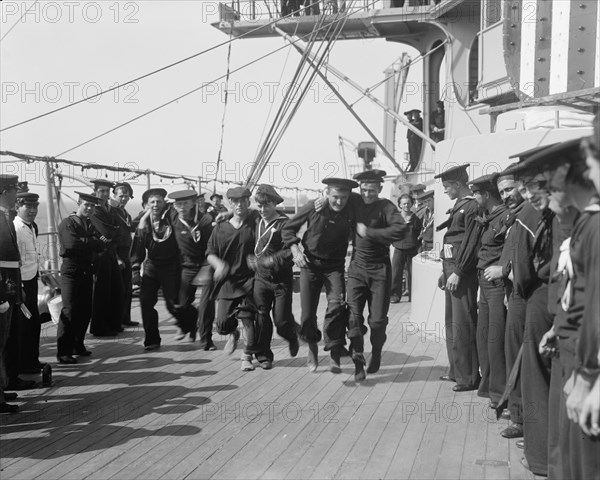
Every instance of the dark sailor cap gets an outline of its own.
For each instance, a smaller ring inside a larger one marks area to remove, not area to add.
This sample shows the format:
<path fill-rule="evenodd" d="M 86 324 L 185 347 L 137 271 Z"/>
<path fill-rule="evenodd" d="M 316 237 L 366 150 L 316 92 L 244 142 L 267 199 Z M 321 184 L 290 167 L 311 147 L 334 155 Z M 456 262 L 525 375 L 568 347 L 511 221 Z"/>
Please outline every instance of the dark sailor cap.
<path fill-rule="evenodd" d="M 481 191 L 497 191 L 497 187 L 496 182 L 498 175 L 496 172 L 491 174 L 483 175 L 469 182 L 470 189 L 473 193 Z"/>
<path fill-rule="evenodd" d="M 244 187 L 235 187 L 227 190 L 226 194 L 227 198 L 233 200 L 237 200 L 243 198 L 248 198 L 252 195 L 251 194 L 250 190 Z"/>
<path fill-rule="evenodd" d="M 175 191 L 177 192 L 172 192 L 168 194 L 168 198 L 172 200 L 177 201 L 191 200 L 195 199 L 199 196 L 198 195 L 196 191 L 191 189 L 184 189 L 186 190 Z"/>
<path fill-rule="evenodd" d="M 329 177 L 322 180 L 322 183 L 328 186 L 342 189 L 351 190 L 359 186 L 359 184 L 353 180 L 333 177 Z"/>
<path fill-rule="evenodd" d="M 33 205 L 38 205 L 39 203 L 39 195 L 35 193 L 31 192 L 21 192 L 17 194 L 17 202 L 22 205 L 24 204 Z"/>
<path fill-rule="evenodd" d="M 214 193 L 210 196 L 210 200 L 213 200 L 213 198 L 218 198 L 222 200 L 223 199 L 223 195 L 219 194 L 215 192 L 216 193 Z"/>
<path fill-rule="evenodd" d="M 74 193 L 75 193 L 79 196 L 79 200 L 82 201 L 89 202 L 94 204 L 97 205 L 101 204 L 102 200 L 98 197 L 92 194 L 75 191 Z"/>
<path fill-rule="evenodd" d="M 443 181 L 453 181 L 455 182 L 463 179 L 466 175 L 468 179 L 467 169 L 471 165 L 467 163 L 462 165 L 456 166 L 448 169 L 435 176 L 434 175 L 434 179 L 440 179 Z"/>
<path fill-rule="evenodd" d="M 421 112 L 421 110 L 417 109 L 414 109 L 404 112 L 404 115 L 410 115 L 414 113 L 416 113 L 420 114 Z"/>
<path fill-rule="evenodd" d="M 28 181 L 21 181 L 23 182 L 18 182 L 17 187 L 18 193 L 24 193 L 29 192 Z"/>
<path fill-rule="evenodd" d="M 113 189 L 113 193 L 115 193 L 116 189 L 120 188 L 124 188 L 128 190 L 131 199 L 134 199 L 132 186 L 127 182 L 118 182 L 114 184 Z"/>
<path fill-rule="evenodd" d="M 144 204 L 148 202 L 150 196 L 158 195 L 163 197 L 164 199 L 167 195 L 167 191 L 165 189 L 161 188 L 151 188 L 147 190 L 142 194 L 142 203 L 145 203 Z"/>
<path fill-rule="evenodd" d="M 257 189 L 256 194 L 261 194 L 266 196 L 276 204 L 281 204 L 284 200 L 277 192 L 273 186 L 266 184 L 260 184 Z"/>
<path fill-rule="evenodd" d="M 509 156 L 509 160 L 510 159 L 518 158 L 520 163 L 526 160 L 532 156 L 550 147 L 551 146 L 557 145 L 557 143 L 542 146 L 538 146 L 516 154 Z"/>
<path fill-rule="evenodd" d="M 16 189 L 18 186 L 18 176 L 14 175 L 6 174 L 0 174 L 0 192 L 11 189 Z"/>
<path fill-rule="evenodd" d="M 427 199 L 427 198 L 431 198 L 434 196 L 434 192 L 433 190 L 429 190 L 417 196 L 417 200 L 421 201 Z"/>
<path fill-rule="evenodd" d="M 541 149 L 527 157 L 526 159 L 505 170 L 502 174 L 511 174 L 525 176 L 531 176 L 540 173 L 554 170 L 560 166 L 566 164 L 573 164 L 579 162 L 585 162 L 580 152 L 581 137 L 568 141 L 554 144 Z"/>
<path fill-rule="evenodd" d="M 380 183 L 383 182 L 383 179 L 387 173 L 382 170 L 374 169 L 372 170 L 368 170 L 358 173 L 353 176 L 353 179 L 357 180 L 360 182 L 376 182 Z"/>
<path fill-rule="evenodd" d="M 103 186 L 107 186 L 111 188 L 115 185 L 113 184 L 115 183 L 105 179 L 95 179 L 90 181 L 94 186 L 94 189 L 98 189 L 96 188 Z"/>

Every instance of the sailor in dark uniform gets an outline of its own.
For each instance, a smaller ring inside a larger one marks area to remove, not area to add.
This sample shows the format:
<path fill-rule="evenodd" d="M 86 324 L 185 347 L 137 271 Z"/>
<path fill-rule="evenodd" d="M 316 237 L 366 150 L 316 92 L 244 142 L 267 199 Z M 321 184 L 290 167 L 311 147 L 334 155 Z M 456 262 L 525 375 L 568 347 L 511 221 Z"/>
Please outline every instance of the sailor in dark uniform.
<path fill-rule="evenodd" d="M 552 352 L 554 336 L 558 338 L 558 359 L 563 379 L 556 385 L 554 371 L 549 395 L 559 404 L 559 411 L 555 412 L 557 422 L 551 416 L 551 421 L 558 424 L 554 430 L 550 430 L 559 441 L 556 450 L 560 453 L 554 458 L 549 458 L 549 478 L 600 478 L 600 429 L 592 432 L 587 421 L 580 422 L 580 415 L 585 397 L 589 395 L 600 395 L 594 388 L 600 369 L 599 345 L 600 341 L 600 290 L 599 286 L 600 268 L 600 199 L 592 182 L 588 177 L 585 156 L 580 154 L 578 139 L 553 148 L 538 163 L 538 168 L 545 170 L 554 170 L 550 183 L 553 192 L 561 192 L 567 202 L 574 203 L 581 213 L 567 242 L 570 250 L 561 249 L 565 262 L 559 262 L 559 269 L 564 266 L 569 280 L 561 300 L 561 313 L 556 316 L 553 332 L 548 332 L 540 345 L 540 352 Z M 597 397 L 590 402 L 600 403 Z M 554 441 L 551 434 L 549 442 Z"/>
<path fill-rule="evenodd" d="M 409 162 L 407 170 L 409 172 L 415 171 L 419 163 L 420 159 L 423 142 L 422 138 L 408 128 L 407 133 L 407 140 L 409 152 Z M 423 120 L 420 116 L 421 111 L 416 108 L 405 113 L 413 126 L 417 129 L 421 131 L 423 130 Z"/>
<path fill-rule="evenodd" d="M 281 236 L 281 230 L 289 218 L 277 210 L 277 206 L 284 201 L 272 185 L 262 184 L 256 189 L 255 200 L 259 206 L 260 218 L 256 218 L 256 239 L 254 251 L 254 255 L 250 257 L 250 266 L 255 272 L 254 291 L 254 301 L 258 310 L 256 325 L 256 332 L 257 344 L 262 352 L 256 355 L 262 368 L 270 368 L 273 356 L 270 346 L 274 322 L 278 334 L 288 342 L 290 355 L 295 358 L 299 348 L 297 332 L 299 327 L 296 323 L 292 314 L 293 274 L 292 268 L 293 264 L 291 251 L 283 243 Z M 274 316 L 271 322 L 271 311 Z"/>
<path fill-rule="evenodd" d="M 362 381 L 365 377 L 363 366 L 365 362 L 363 355 L 364 347 L 365 320 L 363 314 L 364 309 L 367 304 L 369 315 L 368 319 L 372 352 L 366 373 L 376 373 L 380 368 L 382 349 L 387 337 L 386 332 L 391 291 L 391 280 L 392 272 L 390 260 L 390 246 L 392 242 L 401 238 L 406 233 L 406 228 L 396 207 L 391 201 L 379 197 L 386 172 L 381 170 L 370 170 L 356 174 L 353 178 L 360 183 L 361 197 L 350 204 L 355 211 L 357 225 L 353 241 L 352 257 L 348 271 L 348 290 L 347 295 L 350 312 L 348 335 L 351 345 L 352 357 L 355 364 L 355 381 Z"/>
<path fill-rule="evenodd" d="M 167 193 L 163 188 L 150 188 L 143 193 L 143 203 L 147 204 L 148 209 L 141 219 L 134 236 L 131 253 L 132 271 L 132 280 L 134 285 L 141 285 L 140 298 L 143 325 L 145 334 L 144 347 L 145 351 L 152 351 L 160 348 L 161 340 L 159 329 L 158 314 L 155 308 L 158 298 L 158 292 L 161 287 L 168 311 L 174 316 L 178 315 L 177 306 L 181 274 L 180 253 L 167 210 L 165 200 Z M 142 261 L 144 264 L 143 277 L 139 278 Z"/>
<path fill-rule="evenodd" d="M 97 254 L 94 260 L 95 279 L 92 318 L 89 332 L 96 336 L 113 336 L 122 331 L 122 307 L 124 299 L 122 277 L 117 256 L 117 251 L 120 223 L 113 211 L 116 209 L 109 204 L 111 189 L 115 184 L 107 180 L 100 179 L 91 181 L 94 185 L 94 193 L 102 202 L 95 208 L 91 218 L 92 225 L 100 234 L 105 246 L 104 250 Z"/>
<path fill-rule="evenodd" d="M 6 345 L 8 338 L 14 308 L 18 308 L 22 300 L 20 266 L 20 256 L 11 211 L 14 207 L 17 197 L 17 189 L 18 177 L 13 175 L 0 174 L 0 413 L 16 413 L 19 409 L 18 405 L 10 404 L 6 400 L 14 400 L 18 395 L 14 393 L 4 393 L 8 383 L 8 376 L 5 361 Z"/>
<path fill-rule="evenodd" d="M 282 231 L 282 237 L 285 244 L 291 249 L 296 266 L 301 267 L 300 282 L 302 312 L 300 338 L 307 342 L 309 347 L 308 364 L 310 372 L 316 372 L 318 364 L 318 343 L 321 338 L 321 332 L 318 327 L 316 312 L 322 287 L 325 285 L 328 304 L 323 324 L 325 346 L 325 350 L 330 352 L 330 372 L 341 373 L 340 360 L 345 342 L 346 325 L 344 268 L 348 245 L 356 222 L 354 210 L 348 206 L 351 190 L 359 185 L 353 180 L 334 178 L 326 178 L 322 182 L 327 185 L 327 206 L 317 212 L 314 201 L 310 201 L 300 209 L 298 213 L 288 221 Z M 307 227 L 302 239 L 297 237 L 297 233 L 306 222 Z"/>
<path fill-rule="evenodd" d="M 252 356 L 261 353 L 262 347 L 258 346 L 255 325 L 257 311 L 254 302 L 253 292 L 254 274 L 248 263 L 248 257 L 254 255 L 256 218 L 249 214 L 251 192 L 247 188 L 235 187 L 228 190 L 226 195 L 233 208 L 233 215 L 229 220 L 217 223 L 209 240 L 206 252 L 208 262 L 214 269 L 214 284 L 212 296 L 216 301 L 216 310 L 215 319 L 219 335 L 229 335 L 223 352 L 231 355 L 237 347 L 240 336 L 238 325 L 240 320 L 246 332 L 246 343 L 242 357 L 242 371 L 252 370 Z M 266 361 L 268 357 L 262 357 L 258 360 Z"/>
<path fill-rule="evenodd" d="M 548 176 L 538 170 L 537 163 L 551 153 L 556 145 L 538 150 L 511 170 L 519 174 L 523 181 L 526 198 L 536 210 L 541 211 L 541 218 L 536 230 L 532 253 L 532 257 L 535 279 L 525 290 L 527 305 L 520 376 L 524 411 L 523 424 L 525 463 L 532 472 L 539 475 L 548 475 L 548 418 L 551 363 L 550 358 L 541 355 L 538 346 L 547 332 L 553 327 L 556 301 L 549 302 L 550 297 L 556 298 L 557 288 L 551 282 L 553 260 L 558 258 L 560 246 L 569 235 L 572 227 L 573 215 L 567 215 L 563 207 L 553 200 Z"/>
<path fill-rule="evenodd" d="M 78 196 L 78 210 L 61 222 L 58 228 L 58 235 L 61 248 L 60 254 L 62 258 L 61 271 L 61 282 L 62 310 L 60 316 L 57 333 L 57 358 L 60 363 L 68 364 L 77 363 L 73 355 L 87 356 L 92 354 L 84 345 L 84 338 L 92 315 L 93 273 L 92 261 L 94 254 L 104 249 L 104 243 L 90 221 L 93 211 L 102 202 L 99 198 L 90 194 L 76 192 Z"/>
<path fill-rule="evenodd" d="M 456 200 L 454 207 L 450 211 L 448 220 L 436 228 L 437 231 L 447 228 L 443 241 L 441 256 L 443 260 L 443 273 L 438 284 L 446 291 L 446 343 L 450 366 L 448 374 L 441 377 L 442 380 L 454 381 L 458 384 L 452 388 L 457 392 L 476 390 L 480 381 L 476 342 L 477 310 L 477 279 L 474 269 L 462 270 L 465 266 L 458 263 L 458 255 L 467 231 L 477 215 L 478 206 L 467 185 L 468 181 L 467 170 L 469 163 L 448 170 L 434 177 L 441 179 L 445 192 L 451 200 Z"/>
<path fill-rule="evenodd" d="M 505 285 L 503 280 L 488 281 L 485 277 L 484 271 L 488 266 L 497 264 L 500 258 L 504 244 L 506 228 L 509 213 L 500 196 L 496 182 L 497 174 L 483 175 L 469 183 L 476 201 L 484 212 L 484 216 L 475 218 L 481 226 L 480 244 L 477 256 L 477 275 L 479 287 L 479 294 L 477 332 L 477 343 L 480 368 L 482 377 L 478 392 L 478 396 L 490 398 L 490 408 L 496 408 L 505 388 L 506 380 L 506 362 L 504 352 L 504 346 L 506 315 L 506 309 L 504 304 L 505 292 Z"/>
<path fill-rule="evenodd" d="M 130 255 L 132 242 L 132 235 L 135 230 L 131 216 L 125 208 L 129 200 L 133 199 L 133 190 L 131 186 L 128 182 L 117 182 L 113 188 L 113 201 L 116 205 L 110 209 L 117 220 L 119 226 L 118 233 L 116 240 L 117 260 L 121 273 L 123 288 L 123 296 L 121 325 L 124 327 L 131 327 L 139 325 L 139 322 L 133 321 L 131 319 L 132 285 L 132 275 Z"/>
<path fill-rule="evenodd" d="M 422 222 L 423 225 L 420 237 L 422 244 L 420 251 L 431 251 L 434 247 L 433 243 L 434 215 L 434 191 L 430 190 L 423 193 L 416 198 L 421 204 L 423 213 Z"/>
<path fill-rule="evenodd" d="M 223 196 L 214 192 L 209 199 L 215 203 L 209 209 L 209 213 L 215 217 L 221 213 L 227 213 L 228 209 L 222 204 Z"/>
<path fill-rule="evenodd" d="M 600 273 L 600 260 L 598 256 L 600 249 L 600 241 L 596 235 L 590 249 L 595 254 L 590 260 L 589 274 L 586 279 L 584 307 L 584 316 L 576 349 L 576 359 L 582 373 L 588 378 L 591 389 L 587 395 L 580 395 L 581 401 L 569 402 L 569 412 L 574 415 L 572 420 L 578 422 L 581 429 L 585 434 L 596 439 L 600 438 L 600 320 Z M 582 140 L 582 150 L 588 167 L 587 176 L 593 183 L 600 196 L 600 119 L 597 113 L 594 122 L 594 134 L 588 139 Z M 583 456 L 582 461 L 587 463 L 587 457 Z M 596 224 L 596 233 L 599 228 Z M 600 467 L 595 470 L 600 472 Z M 575 382 L 577 386 L 581 382 Z M 596 459 L 600 457 L 596 454 Z"/>
<path fill-rule="evenodd" d="M 207 268 L 208 264 L 206 260 L 206 248 L 213 229 L 212 224 L 213 219 L 210 215 L 202 212 L 197 201 L 199 195 L 193 190 L 188 189 L 170 193 L 168 197 L 174 201 L 173 207 L 170 211 L 171 219 L 181 258 L 181 281 L 178 301 L 181 311 L 178 320 L 178 325 L 181 330 L 181 338 L 189 334 L 190 340 L 194 342 L 199 327 L 201 347 L 205 350 L 217 350 L 212 340 L 212 325 L 214 318 L 214 303 L 210 298 L 210 283 L 203 285 L 198 308 L 193 305 L 198 285 L 193 282 L 203 266 Z"/>
<path fill-rule="evenodd" d="M 424 215 L 424 209 L 422 203 L 416 199 L 425 191 L 425 185 L 421 184 L 417 184 L 410 187 L 409 192 L 410 196 L 414 199 L 413 209 L 412 209 L 415 214 L 422 220 Z"/>

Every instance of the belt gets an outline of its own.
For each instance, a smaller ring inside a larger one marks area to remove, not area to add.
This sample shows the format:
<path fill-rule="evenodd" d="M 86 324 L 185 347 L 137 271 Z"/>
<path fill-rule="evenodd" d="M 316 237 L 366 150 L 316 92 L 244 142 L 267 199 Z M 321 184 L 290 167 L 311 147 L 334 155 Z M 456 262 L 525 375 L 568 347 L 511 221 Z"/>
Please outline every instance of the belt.
<path fill-rule="evenodd" d="M 17 269 L 21 267 L 20 261 L 0 261 L 0 268 L 4 268 Z"/>

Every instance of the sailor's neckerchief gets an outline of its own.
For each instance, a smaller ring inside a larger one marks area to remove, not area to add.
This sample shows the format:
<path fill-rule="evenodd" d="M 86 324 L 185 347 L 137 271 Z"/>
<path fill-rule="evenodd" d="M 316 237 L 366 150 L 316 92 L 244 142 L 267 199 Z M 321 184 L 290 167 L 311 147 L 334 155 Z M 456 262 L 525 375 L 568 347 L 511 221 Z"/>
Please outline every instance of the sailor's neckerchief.
<path fill-rule="evenodd" d="M 283 215 L 280 215 L 267 224 L 263 218 L 261 217 L 258 223 L 256 235 L 257 237 L 254 252 L 256 257 L 260 257 L 264 253 L 268 247 L 271 241 L 274 234 L 277 230 L 277 224 L 280 222 L 278 221 L 287 219 L 287 217 Z"/>
<path fill-rule="evenodd" d="M 178 215 L 179 221 L 187 228 L 191 235 L 192 239 L 194 243 L 198 243 L 201 238 L 201 232 L 199 228 L 200 226 L 198 221 L 199 213 L 199 208 L 195 206 L 195 212 L 193 221 L 195 226 L 191 227 L 184 219 L 182 215 Z"/>

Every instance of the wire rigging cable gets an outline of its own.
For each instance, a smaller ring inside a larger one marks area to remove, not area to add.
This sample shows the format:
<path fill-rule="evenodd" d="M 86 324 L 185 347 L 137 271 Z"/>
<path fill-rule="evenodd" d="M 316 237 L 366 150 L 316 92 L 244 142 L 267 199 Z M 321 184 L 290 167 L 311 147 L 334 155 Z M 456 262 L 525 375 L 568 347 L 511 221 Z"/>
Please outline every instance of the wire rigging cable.
<path fill-rule="evenodd" d="M 269 27 L 283 19 L 289 17 L 293 14 L 291 13 L 283 17 L 278 18 L 273 21 L 250 30 L 245 33 L 221 43 L 213 46 L 189 56 L 159 68 L 128 81 L 114 86 L 90 96 L 81 99 L 63 106 L 38 115 L 0 129 L 0 133 L 61 111 L 106 94 L 134 83 L 166 70 L 224 46 L 232 42 L 243 38 L 261 29 Z M 3 40 L 17 24 L 18 20 L 2 38 Z M 316 0 L 310 6 L 320 2 Z M 29 8 L 31 9 L 38 0 Z M 30 10 L 28 9 L 21 18 Z"/>
<path fill-rule="evenodd" d="M 258 183 L 269 161 L 281 140 L 281 139 L 299 108 L 317 74 L 317 70 L 309 68 L 307 61 L 317 39 L 317 32 L 323 28 L 325 17 L 321 16 L 316 24 L 297 68 L 290 88 L 287 92 L 280 106 L 278 113 L 260 150 L 246 182 L 247 187 L 252 188 Z M 346 20 L 348 16 L 344 15 L 340 18 L 339 12 L 333 21 L 328 25 L 325 37 L 327 41 L 321 43 L 315 55 L 319 67 L 325 62 L 334 43 L 342 32 Z M 299 98 L 295 98 L 299 92 Z M 333 34 L 330 33 L 333 28 Z"/>
<path fill-rule="evenodd" d="M 215 172 L 215 179 L 217 178 L 222 158 L 222 153 L 224 137 L 225 129 L 225 120 L 226 116 L 229 93 L 230 63 L 231 65 L 231 47 L 232 43 L 230 42 L 228 47 L 227 58 L 227 69 L 225 79 L 225 94 L 224 101 L 222 118 L 221 123 L 221 132 Z M 232 38 L 233 32 L 233 25 L 230 31 L 230 39 Z"/>

